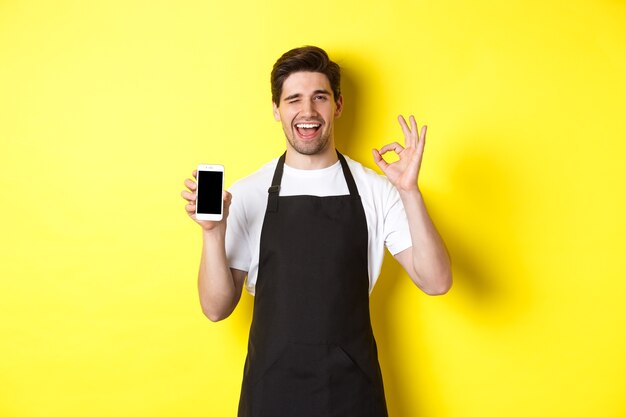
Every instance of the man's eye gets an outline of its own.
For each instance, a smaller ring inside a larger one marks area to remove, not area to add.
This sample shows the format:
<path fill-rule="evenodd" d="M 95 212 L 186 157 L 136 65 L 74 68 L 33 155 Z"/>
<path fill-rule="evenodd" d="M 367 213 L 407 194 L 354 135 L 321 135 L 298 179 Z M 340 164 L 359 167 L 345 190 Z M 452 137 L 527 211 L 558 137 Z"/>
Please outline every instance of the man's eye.
<path fill-rule="evenodd" d="M 320 95 L 315 97 L 317 98 L 315 99 L 320 100 L 326 100 L 326 96 Z"/>

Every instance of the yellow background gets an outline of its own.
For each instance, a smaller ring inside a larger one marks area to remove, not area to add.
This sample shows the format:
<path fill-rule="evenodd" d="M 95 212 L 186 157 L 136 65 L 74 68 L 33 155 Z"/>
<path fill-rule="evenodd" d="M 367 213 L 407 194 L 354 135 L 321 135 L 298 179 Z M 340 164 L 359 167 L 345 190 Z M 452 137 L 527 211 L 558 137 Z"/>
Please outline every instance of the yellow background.
<path fill-rule="evenodd" d="M 195 284 L 200 247 L 200 229 L 184 215 L 181 183 L 198 163 L 224 163 L 228 186 L 284 150 L 283 132 L 271 116 L 269 73 L 279 54 L 293 47 L 314 43 L 326 49 L 344 68 L 345 113 L 337 125 L 339 149 L 374 168 L 369 149 L 403 138 L 394 116 L 413 113 L 430 127 L 420 182 L 430 210 L 452 254 L 455 284 L 448 296 L 430 297 L 422 294 L 389 258 L 371 301 L 391 416 L 468 417 L 626 416 L 626 193 L 626 1 L 528 1 L 298 2 L 134 1 L 0 1 L 0 417 L 235 416 L 252 304 L 248 294 L 230 319 L 214 325 L 201 314 Z"/>

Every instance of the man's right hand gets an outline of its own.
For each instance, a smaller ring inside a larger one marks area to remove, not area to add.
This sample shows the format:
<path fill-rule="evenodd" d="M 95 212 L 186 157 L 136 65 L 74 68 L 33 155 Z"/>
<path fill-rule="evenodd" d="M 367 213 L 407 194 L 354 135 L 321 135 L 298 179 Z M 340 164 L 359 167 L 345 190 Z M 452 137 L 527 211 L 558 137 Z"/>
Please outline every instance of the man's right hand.
<path fill-rule="evenodd" d="M 225 231 L 226 219 L 227 219 L 232 196 L 228 191 L 224 190 L 223 193 L 223 209 L 224 211 L 222 221 L 213 221 L 197 220 L 195 213 L 196 209 L 197 169 L 192 172 L 193 179 L 187 178 L 184 182 L 184 184 L 188 189 L 181 192 L 181 196 L 188 202 L 185 208 L 188 216 L 202 227 L 206 231 L 210 231 L 221 227 Z"/>

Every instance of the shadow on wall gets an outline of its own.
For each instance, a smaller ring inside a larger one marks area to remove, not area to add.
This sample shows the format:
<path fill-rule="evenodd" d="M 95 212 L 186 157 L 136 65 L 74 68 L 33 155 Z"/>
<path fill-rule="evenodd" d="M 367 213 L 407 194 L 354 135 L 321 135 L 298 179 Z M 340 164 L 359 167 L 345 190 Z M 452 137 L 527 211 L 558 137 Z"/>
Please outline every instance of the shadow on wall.
<path fill-rule="evenodd" d="M 462 317 L 454 323 L 463 323 L 465 328 L 488 325 L 495 333 L 510 327 L 528 310 L 532 294 L 524 261 L 524 249 L 519 237 L 523 226 L 520 200 L 527 198 L 520 193 L 515 177 L 507 167 L 506 156 L 492 150 L 490 155 L 483 149 L 457 149 L 450 149 L 450 172 L 444 175 L 450 178 L 452 186 L 448 188 L 448 196 L 428 189 L 423 190 L 430 214 L 446 244 L 452 260 L 454 282 L 452 290 L 439 300 Z M 371 299 L 372 319 L 376 334 L 384 376 L 390 416 L 425 415 L 431 413 L 420 404 L 445 404 L 446 394 L 438 390 L 437 378 L 445 378 L 445 375 L 435 376 L 428 386 L 419 386 L 420 377 L 414 375 L 437 375 L 431 363 L 428 335 L 421 327 L 430 318 L 422 315 L 430 313 L 426 300 L 412 284 L 409 277 L 391 255 L 387 254 L 378 282 Z M 415 289 L 415 296 L 411 300 L 403 293 Z M 396 352 L 415 352 L 409 357 L 403 357 Z M 481 143 L 475 138 L 468 138 L 465 143 Z M 400 319 L 407 328 L 398 328 Z M 453 334 L 455 329 L 446 329 Z M 464 348 L 460 342 L 458 349 Z"/>
<path fill-rule="evenodd" d="M 363 122 L 359 116 L 358 111 L 359 105 L 363 104 L 358 85 L 362 84 L 358 79 L 356 73 L 352 73 L 349 69 L 342 68 L 341 91 L 344 98 L 344 106 L 342 114 L 335 124 L 335 143 L 338 150 L 342 153 L 349 156 L 354 159 L 361 160 L 356 156 L 363 152 L 363 144 L 361 140 L 361 131 L 360 126 L 363 126 Z"/>
<path fill-rule="evenodd" d="M 530 198 L 525 192 L 529 185 L 521 183 L 517 173 L 524 171 L 510 150 L 497 150 L 485 145 L 479 148 L 472 144 L 480 144 L 482 138 L 494 136 L 486 133 L 471 135 L 463 143 L 470 146 L 455 149 L 450 152 L 449 174 L 452 185 L 451 194 L 448 198 L 433 193 L 433 216 L 442 234 L 447 238 L 446 242 L 453 260 L 454 272 L 457 278 L 455 289 L 469 309 L 481 320 L 495 326 L 508 326 L 527 309 L 533 292 L 527 261 L 530 252 L 523 241 L 526 214 L 523 207 Z M 454 201 L 454 209 L 450 210 L 444 204 L 445 200 Z M 501 133 L 498 140 L 506 140 L 506 132 Z"/>
<path fill-rule="evenodd" d="M 358 145 L 355 135 L 355 128 L 360 125 L 357 119 L 357 112 L 358 108 L 357 104 L 361 99 L 359 96 L 359 88 L 357 88 L 357 78 L 342 68 L 341 77 L 341 93 L 344 97 L 344 104 L 341 116 L 335 123 L 335 145 L 340 152 L 350 156 L 355 154 L 354 149 Z"/>

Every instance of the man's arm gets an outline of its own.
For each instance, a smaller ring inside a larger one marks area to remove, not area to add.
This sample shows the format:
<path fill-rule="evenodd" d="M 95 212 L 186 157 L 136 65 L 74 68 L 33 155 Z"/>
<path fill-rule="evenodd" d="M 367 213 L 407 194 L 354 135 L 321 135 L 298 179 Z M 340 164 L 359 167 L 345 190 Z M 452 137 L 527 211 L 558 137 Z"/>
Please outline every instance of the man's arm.
<path fill-rule="evenodd" d="M 225 244 L 226 222 L 232 197 L 230 193 L 224 190 L 224 216 L 220 222 L 197 220 L 195 216 L 196 194 L 196 182 L 190 179 L 186 179 L 185 184 L 188 190 L 181 192 L 182 197 L 189 203 L 185 206 L 187 214 L 202 227 L 203 246 L 198 277 L 198 288 L 200 301 L 203 312 L 211 321 L 218 321 L 226 318 L 233 312 L 240 299 L 244 282 L 247 272 L 235 269 L 229 267 L 226 255 Z M 195 170 L 192 175 L 196 178 L 197 174 Z"/>
<path fill-rule="evenodd" d="M 198 276 L 198 291 L 203 312 L 210 320 L 215 322 L 225 319 L 233 312 L 239 301 L 242 293 L 243 284 L 247 273 L 238 269 L 229 268 L 226 256 L 224 234 L 203 230 L 203 244 L 202 253 Z"/>
<path fill-rule="evenodd" d="M 379 150 L 372 150 L 375 162 L 398 190 L 407 216 L 412 243 L 412 247 L 399 253 L 394 256 L 407 272 L 415 284 L 426 293 L 432 295 L 444 294 L 449 290 L 452 284 L 452 277 L 449 257 L 443 241 L 436 229 L 428 213 L 421 193 L 418 187 L 418 176 L 425 144 L 426 126 L 419 133 L 414 116 L 410 117 L 411 129 L 403 117 L 399 115 L 398 119 L 404 133 L 406 148 L 396 142 L 385 146 Z M 401 159 L 389 165 L 381 156 L 390 151 L 395 151 Z"/>
<path fill-rule="evenodd" d="M 394 256 L 407 272 L 415 284 L 426 293 L 430 295 L 438 295 L 445 294 L 450 288 L 452 284 L 452 278 L 449 258 L 444 244 L 428 214 L 421 193 L 417 192 L 401 192 L 401 197 L 407 216 L 411 236 L 412 246 Z"/>

